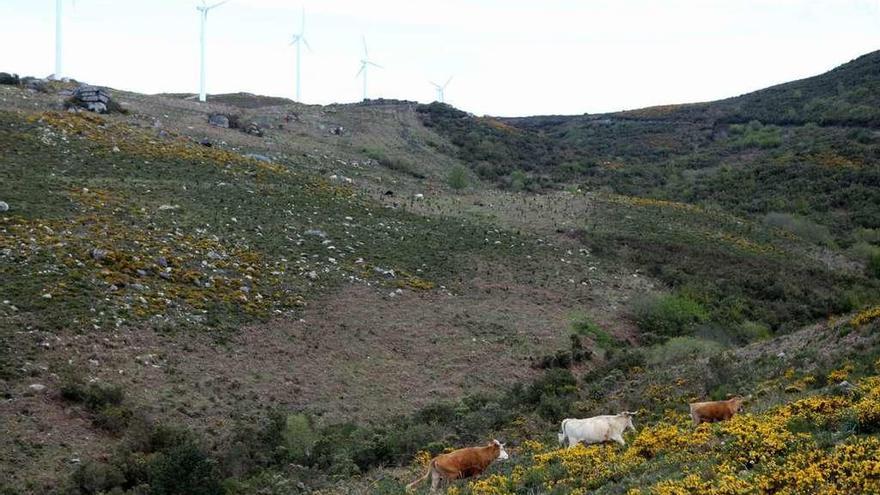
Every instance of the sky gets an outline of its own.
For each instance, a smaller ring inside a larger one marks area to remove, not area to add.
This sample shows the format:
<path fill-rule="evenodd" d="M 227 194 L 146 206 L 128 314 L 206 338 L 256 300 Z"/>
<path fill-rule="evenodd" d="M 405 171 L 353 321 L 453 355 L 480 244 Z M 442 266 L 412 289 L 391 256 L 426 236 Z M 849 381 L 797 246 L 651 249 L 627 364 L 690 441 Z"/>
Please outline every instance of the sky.
<path fill-rule="evenodd" d="M 365 35 L 371 59 L 384 68 L 369 68 L 368 96 L 430 102 L 437 96 L 429 81 L 441 83 L 453 77 L 445 92 L 446 102 L 471 113 L 507 116 L 597 113 L 665 104 L 714 100 L 825 72 L 862 54 L 880 49 L 880 0 L 451 0 L 430 2 L 419 0 L 232 0 L 210 12 L 207 24 L 207 84 L 209 93 L 244 92 L 293 98 L 295 94 L 295 50 L 288 42 L 299 29 L 301 13 L 305 8 L 307 39 L 313 51 L 302 50 L 302 101 L 317 104 L 355 102 L 362 98 L 362 83 L 356 76 L 363 53 L 361 37 Z M 196 0 L 63 0 L 64 75 L 89 83 L 145 93 L 199 92 L 199 18 Z M 0 0 L 0 71 L 45 77 L 55 70 L 55 0 Z"/>

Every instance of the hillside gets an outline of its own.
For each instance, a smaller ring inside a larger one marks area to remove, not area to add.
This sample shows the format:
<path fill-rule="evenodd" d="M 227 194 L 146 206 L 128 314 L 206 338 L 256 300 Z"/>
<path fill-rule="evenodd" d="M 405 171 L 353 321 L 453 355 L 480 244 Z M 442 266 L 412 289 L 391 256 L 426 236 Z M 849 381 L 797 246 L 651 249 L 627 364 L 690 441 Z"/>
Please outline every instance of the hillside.
<path fill-rule="evenodd" d="M 47 82 L 44 91 L 0 85 L 0 199 L 10 207 L 0 215 L 0 429 L 0 494 L 191 493 L 400 493 L 426 456 L 498 436 L 509 443 L 514 460 L 482 481 L 456 483 L 457 493 L 690 493 L 709 485 L 778 490 L 794 467 L 818 478 L 804 493 L 876 488 L 876 394 L 880 284 L 880 143 L 872 116 L 880 55 L 874 52 L 824 75 L 719 102 L 603 115 L 514 119 L 474 116 L 446 105 L 380 99 L 351 105 L 316 106 L 244 93 L 211 96 L 205 105 L 179 94 L 147 95 L 110 90 L 125 114 L 62 111 L 74 83 Z M 607 413 L 639 409 L 639 430 L 626 449 L 604 446 L 559 453 L 553 445 L 560 418 Z M 686 401 L 754 392 L 748 415 L 734 423 L 693 430 L 685 424 Z M 768 446 L 740 431 L 766 422 L 789 447 Z M 754 448 L 761 460 L 749 463 L 736 457 L 739 446 Z M 230 127 L 208 124 L 219 113 Z"/>
<path fill-rule="evenodd" d="M 573 182 L 589 189 L 607 188 L 617 193 L 720 207 L 739 214 L 758 217 L 771 214 L 770 222 L 779 221 L 779 214 L 789 216 L 784 225 L 791 230 L 815 230 L 818 243 L 836 241 L 848 246 L 864 241 L 864 229 L 876 229 L 880 218 L 878 184 L 877 94 L 880 83 L 880 51 L 859 58 L 825 74 L 725 100 L 702 104 L 659 107 L 602 115 L 533 117 L 509 119 L 467 117 L 434 104 L 421 109 L 425 123 L 445 135 L 457 146 L 456 156 L 468 163 L 479 176 L 512 190 L 541 190 L 562 188 Z"/>

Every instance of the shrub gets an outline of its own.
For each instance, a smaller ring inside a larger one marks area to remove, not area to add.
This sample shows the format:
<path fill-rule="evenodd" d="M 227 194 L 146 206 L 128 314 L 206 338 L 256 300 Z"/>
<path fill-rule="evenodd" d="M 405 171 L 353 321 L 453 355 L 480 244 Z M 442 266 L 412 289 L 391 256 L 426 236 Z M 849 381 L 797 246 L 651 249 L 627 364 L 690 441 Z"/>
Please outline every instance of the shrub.
<path fill-rule="evenodd" d="M 771 337 L 772 333 L 768 327 L 762 323 L 751 321 L 744 321 L 735 327 L 735 335 L 740 341 L 744 343 L 767 339 Z"/>
<path fill-rule="evenodd" d="M 214 463 L 198 446 L 191 442 L 186 442 L 160 453 L 150 462 L 149 473 L 151 492 L 157 495 L 210 495 L 222 493 Z"/>
<path fill-rule="evenodd" d="M 319 437 L 313 426 L 309 417 L 301 412 L 296 414 L 291 414 L 287 416 L 282 434 L 284 445 L 288 457 L 292 462 L 303 463 L 311 456 L 312 450 Z"/>
<path fill-rule="evenodd" d="M 706 357 L 723 351 L 723 346 L 715 341 L 684 336 L 679 337 L 674 337 L 662 344 L 649 348 L 646 352 L 647 363 L 653 365 L 678 362 L 688 359 Z"/>
<path fill-rule="evenodd" d="M 468 185 L 468 173 L 466 168 L 461 165 L 455 165 L 449 172 L 447 178 L 447 183 L 452 189 L 459 190 L 465 189 Z"/>
<path fill-rule="evenodd" d="M 616 338 L 600 327 L 586 315 L 576 315 L 572 321 L 572 328 L 575 334 L 590 337 L 601 349 L 608 349 L 621 346 L 621 343 Z"/>
<path fill-rule="evenodd" d="M 772 212 L 765 215 L 763 220 L 764 224 L 773 227 L 788 231 L 807 241 L 817 244 L 824 245 L 829 245 L 832 241 L 832 236 L 827 226 L 817 224 L 805 218 L 785 213 Z"/>
<path fill-rule="evenodd" d="M 691 333 L 696 325 L 707 320 L 708 315 L 705 309 L 698 303 L 685 297 L 674 295 L 648 297 L 635 302 L 634 309 L 634 317 L 641 331 L 653 333 L 660 336 L 669 337 L 684 335 Z"/>
<path fill-rule="evenodd" d="M 73 472 L 71 480 L 74 487 L 80 493 L 89 495 L 104 493 L 116 487 L 120 486 L 125 482 L 125 478 L 123 474 L 116 466 L 92 461 L 87 461 L 82 464 Z"/>

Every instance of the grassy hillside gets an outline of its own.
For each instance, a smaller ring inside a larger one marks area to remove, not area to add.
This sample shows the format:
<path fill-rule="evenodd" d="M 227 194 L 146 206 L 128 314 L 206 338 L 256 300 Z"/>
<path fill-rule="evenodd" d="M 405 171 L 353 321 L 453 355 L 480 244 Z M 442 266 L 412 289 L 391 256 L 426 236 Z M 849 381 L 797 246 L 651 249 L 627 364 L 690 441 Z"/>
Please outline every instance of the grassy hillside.
<path fill-rule="evenodd" d="M 533 117 L 512 119 L 477 118 L 436 105 L 421 108 L 425 123 L 442 132 L 457 146 L 456 156 L 468 163 L 480 176 L 512 190 L 561 188 L 573 182 L 590 189 L 606 188 L 618 193 L 713 206 L 762 220 L 765 215 L 797 235 L 806 233 L 818 243 L 840 242 L 845 248 L 875 238 L 880 221 L 878 188 L 880 153 L 876 131 L 880 52 L 868 54 L 825 74 L 730 99 L 702 104 L 661 107 L 605 115 Z M 861 245 L 864 260 L 875 265 L 876 249 Z"/>
<path fill-rule="evenodd" d="M 400 493 L 428 456 L 498 435 L 512 446 L 515 460 L 481 481 L 455 484 L 457 493 L 680 493 L 741 488 L 783 492 L 784 483 L 811 492 L 866 490 L 875 486 L 878 299 L 880 294 L 880 147 L 872 115 L 877 54 L 870 54 L 827 74 L 720 102 L 595 116 L 514 118 L 476 117 L 445 105 L 386 100 L 320 107 L 242 93 L 215 96 L 205 105 L 178 95 L 112 94 L 129 113 L 100 116 L 61 112 L 63 82 L 42 93 L 0 85 L 0 199 L 11 207 L 0 216 L 0 427 L 0 493 Z M 640 431 L 626 449 L 604 446 L 560 452 L 553 445 L 560 418 L 613 412 L 640 409 Z M 729 424 L 692 429 L 683 416 L 687 400 L 754 392 L 749 414 Z M 207 124 L 213 112 L 262 128 L 263 136 Z"/>

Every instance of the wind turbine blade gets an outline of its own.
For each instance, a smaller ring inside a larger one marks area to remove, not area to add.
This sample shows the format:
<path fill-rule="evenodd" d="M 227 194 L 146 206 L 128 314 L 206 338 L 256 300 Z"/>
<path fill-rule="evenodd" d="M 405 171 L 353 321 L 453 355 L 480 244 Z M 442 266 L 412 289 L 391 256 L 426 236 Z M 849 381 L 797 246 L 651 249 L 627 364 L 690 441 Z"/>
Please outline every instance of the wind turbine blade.
<path fill-rule="evenodd" d="M 302 7 L 301 22 L 301 33 L 304 37 L 305 25 L 305 14 L 304 7 Z"/>
<path fill-rule="evenodd" d="M 432 81 L 429 81 L 429 83 L 439 89 L 440 88 L 442 87 L 436 83 Z"/>
<path fill-rule="evenodd" d="M 302 41 L 306 47 L 311 53 L 312 51 L 312 50 L 306 38 L 302 37 Z"/>
<path fill-rule="evenodd" d="M 360 69 L 355 76 L 355 78 L 359 77 L 366 67 L 366 64 L 362 63 Z"/>
<path fill-rule="evenodd" d="M 362 40 L 364 51 L 365 58 L 368 58 L 368 51 L 366 42 L 365 35 L 362 35 Z"/>
<path fill-rule="evenodd" d="M 290 45 L 294 45 L 298 43 L 303 38 L 299 35 L 293 35 Z"/>
<path fill-rule="evenodd" d="M 452 80 L 454 76 L 450 76 L 448 80 L 443 84 L 442 88 L 445 89 L 451 81 Z"/>
<path fill-rule="evenodd" d="M 224 0 L 220 2 L 219 2 L 208 7 L 207 6 L 207 10 L 210 10 L 220 6 L 229 2 L 231 0 Z"/>
<path fill-rule="evenodd" d="M 378 68 L 384 69 L 384 67 L 380 65 L 370 61 L 367 61 L 368 64 Z"/>

